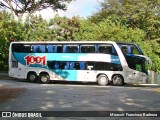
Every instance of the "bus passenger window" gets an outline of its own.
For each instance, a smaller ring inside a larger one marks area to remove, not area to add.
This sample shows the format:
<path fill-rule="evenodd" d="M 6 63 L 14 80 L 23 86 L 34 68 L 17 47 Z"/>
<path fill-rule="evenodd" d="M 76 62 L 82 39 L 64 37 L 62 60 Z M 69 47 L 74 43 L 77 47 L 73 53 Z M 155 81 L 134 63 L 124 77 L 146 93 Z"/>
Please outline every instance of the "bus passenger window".
<path fill-rule="evenodd" d="M 66 63 L 64 62 L 60 62 L 59 65 L 60 70 L 61 69 L 65 69 Z"/>
<path fill-rule="evenodd" d="M 59 69 L 59 62 L 55 62 L 54 67 L 54 69 Z"/>
<path fill-rule="evenodd" d="M 44 45 L 40 45 L 39 48 L 41 53 L 45 53 L 46 51 L 46 46 Z"/>
<path fill-rule="evenodd" d="M 40 53 L 41 51 L 40 46 L 38 45 L 33 45 L 32 47 L 32 51 L 35 53 Z"/>
<path fill-rule="evenodd" d="M 95 70 L 105 70 L 105 63 L 103 62 L 95 62 Z"/>
<path fill-rule="evenodd" d="M 23 45 L 21 44 L 13 44 L 12 47 L 12 51 L 15 52 L 23 52 Z"/>
<path fill-rule="evenodd" d="M 27 53 L 33 52 L 31 50 L 31 46 L 29 45 L 24 45 L 23 47 L 23 51 Z"/>
<path fill-rule="evenodd" d="M 61 45 L 57 45 L 57 51 L 55 52 L 59 53 L 62 53 L 63 46 Z"/>
<path fill-rule="evenodd" d="M 39 53 L 41 52 L 40 47 L 38 45 L 36 52 Z"/>
<path fill-rule="evenodd" d="M 35 54 L 37 51 L 38 45 L 32 45 L 32 50 Z"/>
<path fill-rule="evenodd" d="M 55 52 L 55 46 L 53 45 L 48 45 L 47 47 L 48 51 L 47 49 L 48 53 L 52 53 Z"/>
<path fill-rule="evenodd" d="M 81 46 L 81 52 L 84 53 L 95 53 L 95 46 L 91 45 L 83 45 L 85 46 Z"/>
<path fill-rule="evenodd" d="M 69 62 L 66 62 L 64 69 L 66 70 L 69 69 Z"/>
<path fill-rule="evenodd" d="M 54 69 L 54 67 L 55 63 L 52 61 L 47 61 L 48 68 L 53 69 Z"/>
<path fill-rule="evenodd" d="M 66 53 L 77 53 L 78 51 L 78 46 L 66 46 Z"/>
<path fill-rule="evenodd" d="M 85 70 L 86 68 L 86 63 L 84 62 L 79 62 L 80 64 L 80 70 Z"/>
<path fill-rule="evenodd" d="M 74 68 L 74 62 L 70 62 L 70 69 L 73 70 Z"/>
<path fill-rule="evenodd" d="M 74 62 L 74 69 L 76 70 L 80 70 L 80 65 L 77 61 L 75 64 Z"/>
<path fill-rule="evenodd" d="M 100 54 L 101 53 L 109 54 L 109 50 L 108 50 L 107 46 L 99 46 L 98 50 Z"/>

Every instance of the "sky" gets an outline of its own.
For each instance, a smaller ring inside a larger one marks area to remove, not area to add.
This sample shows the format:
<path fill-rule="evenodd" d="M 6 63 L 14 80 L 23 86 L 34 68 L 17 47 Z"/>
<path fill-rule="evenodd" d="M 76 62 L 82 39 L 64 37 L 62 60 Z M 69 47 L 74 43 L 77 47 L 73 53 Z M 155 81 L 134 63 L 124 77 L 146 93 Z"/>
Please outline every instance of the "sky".
<path fill-rule="evenodd" d="M 60 10 L 57 12 L 52 12 L 54 11 L 50 9 L 46 9 L 42 11 L 35 13 L 37 14 L 41 14 L 43 18 L 48 19 L 53 18 L 55 14 L 58 14 L 60 16 L 65 16 L 71 18 L 74 16 L 79 16 L 85 18 L 89 17 L 90 16 L 96 12 L 97 11 L 98 11 L 99 6 L 99 2 L 101 2 L 104 0 L 74 0 L 68 5 L 67 10 L 68 11 L 64 11 Z"/>

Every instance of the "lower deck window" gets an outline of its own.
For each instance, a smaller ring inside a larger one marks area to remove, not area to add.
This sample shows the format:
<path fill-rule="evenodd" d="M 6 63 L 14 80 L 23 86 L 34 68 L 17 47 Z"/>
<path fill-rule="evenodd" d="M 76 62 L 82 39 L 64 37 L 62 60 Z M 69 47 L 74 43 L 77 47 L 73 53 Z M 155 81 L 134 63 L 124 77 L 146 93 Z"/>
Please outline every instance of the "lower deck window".
<path fill-rule="evenodd" d="M 71 61 L 48 61 L 48 67 L 51 69 L 55 69 L 70 70 L 95 70 L 110 71 L 121 71 L 123 70 L 121 65 L 119 64 L 112 63 L 102 62 L 90 62 L 92 61 L 85 62 L 81 62 L 75 61 L 77 62 Z"/>

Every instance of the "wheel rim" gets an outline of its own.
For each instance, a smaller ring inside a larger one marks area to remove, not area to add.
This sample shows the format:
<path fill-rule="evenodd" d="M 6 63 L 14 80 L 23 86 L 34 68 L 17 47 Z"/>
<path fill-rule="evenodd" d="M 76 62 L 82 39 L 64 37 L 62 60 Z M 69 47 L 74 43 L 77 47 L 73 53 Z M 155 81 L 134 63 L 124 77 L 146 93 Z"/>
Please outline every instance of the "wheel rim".
<path fill-rule="evenodd" d="M 42 76 L 41 79 L 42 82 L 46 82 L 48 80 L 46 76 Z"/>
<path fill-rule="evenodd" d="M 121 77 L 117 76 L 116 78 L 115 76 L 114 83 L 117 84 L 121 84 L 122 80 L 121 81 Z"/>
<path fill-rule="evenodd" d="M 35 75 L 30 75 L 29 79 L 32 81 L 34 81 L 36 79 Z"/>
<path fill-rule="evenodd" d="M 102 85 L 104 85 L 108 82 L 106 82 L 107 80 L 105 79 L 107 78 L 103 76 L 99 79 L 99 83 Z"/>

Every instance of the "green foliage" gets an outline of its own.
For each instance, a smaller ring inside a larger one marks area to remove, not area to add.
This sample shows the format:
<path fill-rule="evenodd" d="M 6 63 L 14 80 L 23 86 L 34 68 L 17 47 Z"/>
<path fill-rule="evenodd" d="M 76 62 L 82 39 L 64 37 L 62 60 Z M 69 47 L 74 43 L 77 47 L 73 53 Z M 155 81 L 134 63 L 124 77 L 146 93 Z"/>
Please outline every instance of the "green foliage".
<path fill-rule="evenodd" d="M 12 38 L 12 36 L 16 35 L 14 34 L 14 30 L 13 32 L 12 29 L 14 27 L 10 26 L 11 24 L 10 15 L 5 12 L 3 13 L 1 13 L 0 16 L 0 43 L 1 41 L 0 48 L 0 70 L 4 70 L 4 65 L 6 65 L 8 60 L 7 61 L 8 57 L 8 50 L 9 40 L 13 39 Z M 14 21 L 12 25 L 15 23 Z"/>
<path fill-rule="evenodd" d="M 67 41 L 71 41 L 76 39 L 75 37 L 77 33 L 78 32 L 80 31 L 80 27 L 79 18 L 75 17 L 74 17 L 70 19 L 69 18 L 56 16 L 53 20 L 50 21 L 50 25 L 51 25 L 57 37 L 55 38 L 60 41 L 65 41 L 63 40 Z"/>
<path fill-rule="evenodd" d="M 24 30 L 23 33 L 23 40 L 28 41 L 46 41 L 50 40 L 50 41 L 54 39 L 55 35 L 54 35 L 49 27 L 49 25 L 47 21 L 45 20 L 40 16 L 32 16 L 34 15 L 30 16 L 28 15 L 26 19 L 22 25 L 24 29 L 22 30 Z"/>
<path fill-rule="evenodd" d="M 93 23 L 89 20 L 83 19 L 79 19 L 80 23 L 80 29 L 78 33 L 76 33 L 76 35 L 75 39 L 78 40 L 86 40 L 84 41 L 92 40 L 96 40 L 96 34 L 97 36 L 96 31 L 96 27 L 97 25 Z"/>
<path fill-rule="evenodd" d="M 121 25 L 120 21 L 118 24 L 116 21 L 116 23 L 108 19 L 107 19 L 99 23 L 98 24 L 96 30 L 97 31 L 97 35 L 96 35 L 98 40 L 107 40 L 118 41 L 133 42 L 137 42 L 142 40 L 143 38 L 144 40 L 144 34 L 145 36 L 144 32 L 137 28 L 133 29 L 134 28 L 127 28 L 126 26 L 122 25 Z"/>

